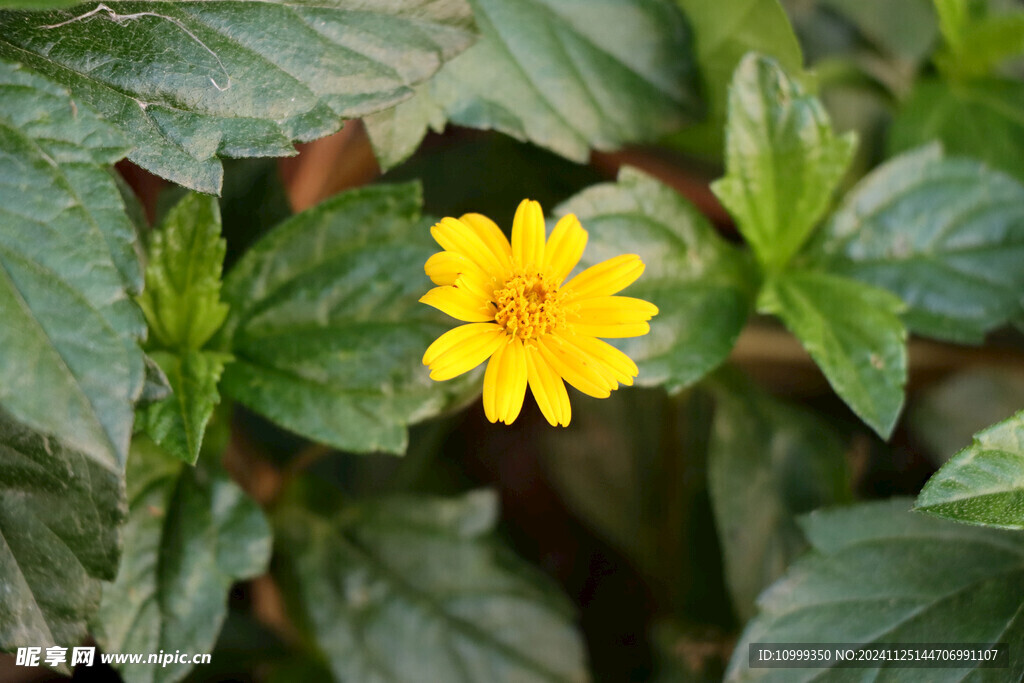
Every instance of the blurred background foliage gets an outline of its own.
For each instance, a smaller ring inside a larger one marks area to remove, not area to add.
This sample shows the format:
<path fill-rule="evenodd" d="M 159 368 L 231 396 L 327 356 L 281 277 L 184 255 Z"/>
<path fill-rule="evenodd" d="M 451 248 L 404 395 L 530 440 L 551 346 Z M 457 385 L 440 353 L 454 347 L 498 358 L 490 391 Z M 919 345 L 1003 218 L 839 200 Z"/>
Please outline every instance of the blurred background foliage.
<path fill-rule="evenodd" d="M 754 600 L 808 547 L 795 517 L 820 507 L 918 492 L 931 473 L 984 427 L 1010 416 L 1024 405 L 1024 369 L 1019 335 L 1003 330 L 978 349 L 913 340 L 905 417 L 889 442 L 884 442 L 844 407 L 794 340 L 768 320 L 755 319 L 741 337 L 727 367 L 692 389 L 671 397 L 659 389 L 625 389 L 602 401 L 574 395 L 575 417 L 569 429 L 550 430 L 529 403 L 512 427 L 489 425 L 478 406 L 413 427 L 408 455 L 400 460 L 325 452 L 242 410 L 236 417 L 238 448 L 286 473 L 309 457 L 306 475 L 347 498 L 408 491 L 452 495 L 484 485 L 497 489 L 501 502 L 500 533 L 522 557 L 554 577 L 577 607 L 594 681 L 713 681 L 722 678 L 738 633 L 755 611 Z M 611 176 L 624 163 L 638 166 L 679 190 L 735 241 L 735 227 L 706 187 L 720 173 L 725 86 L 740 55 L 757 48 L 802 71 L 804 81 L 821 96 L 838 131 L 856 130 L 860 141 L 846 187 L 891 155 L 939 137 L 950 151 L 984 160 L 1018 177 L 1022 131 L 1018 114 L 977 125 L 988 133 L 971 138 L 956 122 L 978 121 L 975 115 L 951 110 L 944 119 L 920 99 L 928 87 L 955 87 L 936 62 L 944 43 L 934 8 L 928 0 L 871 3 L 840 0 L 789 0 L 776 4 L 679 2 L 691 14 L 699 62 L 707 26 L 733 11 L 749 23 L 724 31 L 723 42 L 706 53 L 717 69 L 704 72 L 710 119 L 652 145 L 593 155 L 585 166 L 506 136 L 449 126 L 443 134 L 430 133 L 414 156 L 380 176 L 380 182 L 422 181 L 426 215 L 486 214 L 507 227 L 520 198 L 536 198 L 546 209 Z M 324 195 L 376 175 L 366 138 L 358 128 L 343 140 L 324 141 L 316 172 L 295 170 L 304 160 L 229 162 L 222 201 L 230 258 L 288 211 L 287 178 L 316 176 Z M 1019 90 L 1023 62 L 1011 55 L 982 77 L 1009 91 Z M 271 681 L 317 669 L 271 648 Z M 234 651 L 239 672 L 248 671 L 261 647 Z M 974 13 L 1019 13 L 1017 3 L 994 1 Z M 217 651 L 231 653 L 230 621 Z"/>
<path fill-rule="evenodd" d="M 976 347 L 912 338 L 905 409 L 890 439 L 885 442 L 843 403 L 796 340 L 777 321 L 754 315 L 724 365 L 698 384 L 670 395 L 660 388 L 627 388 L 602 401 L 574 395 L 574 421 L 565 430 L 548 429 L 529 396 L 521 417 L 510 427 L 488 424 L 477 401 L 411 426 L 405 457 L 355 455 L 304 439 L 239 406 L 216 413 L 207 438 L 227 440 L 226 468 L 246 492 L 271 513 L 276 551 L 270 574 L 234 583 L 212 665 L 191 670 L 186 680 L 369 680 L 362 657 L 376 637 L 402 642 L 401 619 L 387 633 L 339 633 L 324 614 L 343 612 L 352 591 L 375 589 L 357 569 L 345 577 L 325 577 L 337 562 L 358 567 L 376 552 L 403 567 L 421 567 L 426 591 L 458 592 L 450 577 L 461 571 L 468 587 L 513 593 L 528 625 L 496 648 L 514 664 L 548 680 L 691 682 L 721 680 L 748 621 L 770 630 L 772 613 L 758 617 L 757 597 L 810 549 L 810 566 L 844 552 L 819 540 L 843 526 L 833 518 L 800 523 L 799 516 L 824 507 L 917 494 L 931 475 L 980 431 L 1024 408 L 1024 347 L 1019 330 L 999 329 Z M 670 25 L 692 43 L 692 60 L 682 55 L 675 75 L 699 92 L 669 131 L 650 126 L 657 139 L 634 145 L 633 121 L 598 124 L 599 151 L 572 161 L 532 142 L 551 142 L 525 122 L 512 120 L 494 103 L 451 101 L 451 82 L 480 83 L 472 69 L 447 75 L 417 97 L 429 98 L 431 116 L 411 106 L 397 114 L 410 119 L 349 123 L 336 135 L 302 145 L 296 158 L 225 160 L 221 201 L 226 272 L 271 227 L 343 190 L 371 183 L 421 182 L 425 217 L 480 212 L 507 227 L 521 198 L 537 199 L 549 211 L 588 187 L 612 179 L 623 165 L 637 166 L 687 197 L 733 245 L 742 240 L 708 185 L 722 174 L 727 85 L 739 58 L 752 49 L 771 55 L 825 104 L 837 132 L 855 131 L 860 142 L 843 191 L 890 157 L 939 139 L 949 155 L 969 156 L 1024 181 L 1024 10 L 1013 0 L 970 0 L 962 17 L 942 16 L 929 0 L 678 0 Z M 124 162 L 120 165 L 151 223 L 158 223 L 186 192 Z M 410 141 L 380 138 L 382 127 L 406 125 L 415 118 L 424 140 L 406 160 Z M 403 671 L 414 671 L 419 657 L 438 657 L 435 672 L 454 665 L 429 648 L 404 653 Z M 370 133 L 389 144 L 386 172 L 376 162 Z M 423 535 L 406 538 L 389 526 L 412 517 Z M 389 495 L 422 497 L 418 507 L 374 502 Z M 566 3 L 574 21 L 586 22 L 586 3 Z M 575 621 L 581 629 L 583 651 L 564 633 Z M 110 670 L 79 671 L 76 679 L 103 679 Z M 869 529 L 882 508 L 859 508 Z M 390 595 L 416 593 L 393 577 Z M 558 150 L 571 158 L 583 144 L 575 139 Z M 496 34 L 484 25 L 483 47 Z M 444 120 L 508 133 L 459 127 Z M 224 581 L 249 576 L 244 567 Z M 403 607 L 418 614 L 415 598 Z M 346 651 L 338 643 L 363 643 Z"/>
<path fill-rule="evenodd" d="M 983 348 L 955 347 L 914 340 L 906 416 L 888 444 L 860 423 L 833 393 L 801 349 L 773 323 L 756 320 L 741 338 L 728 367 L 697 387 L 671 398 L 660 389 L 626 389 L 603 401 L 577 396 L 574 423 L 565 430 L 550 430 L 530 404 L 510 428 L 487 423 L 479 406 L 413 427 L 408 454 L 400 460 L 331 452 L 287 434 L 244 410 L 235 416 L 240 449 L 287 472 L 305 458 L 313 458 L 305 473 L 348 498 L 408 491 L 452 495 L 481 486 L 495 487 L 501 496 L 501 532 L 518 554 L 556 578 L 578 609 L 593 678 L 600 681 L 719 681 L 741 626 L 756 612 L 752 600 L 807 548 L 794 517 L 822 506 L 917 492 L 933 471 L 983 427 L 1013 414 L 1024 404 L 1024 371 L 1017 334 L 1000 332 Z M 501 135 L 451 128 L 443 134 L 430 134 L 416 155 L 382 176 L 381 181 L 422 180 L 425 214 L 450 215 L 476 210 L 507 226 L 519 197 L 533 197 L 548 207 L 610 176 L 622 162 L 640 165 L 684 192 L 735 238 L 705 185 L 718 174 L 716 160 L 679 154 L 678 142 L 594 157 L 586 167 Z M 862 137 L 854 177 L 886 157 L 885 138 L 899 105 L 898 82 L 886 83 L 880 78 L 914 80 L 913 69 L 927 71 L 927 56 L 938 35 L 929 5 L 877 3 L 872 11 L 838 1 L 787 5 L 837 130 L 856 129 Z M 287 194 L 272 160 L 228 163 L 222 202 L 230 255 L 254 238 L 253 227 L 271 225 L 287 213 Z M 236 659 L 235 675 L 251 670 L 252 657 L 271 654 L 271 681 L 318 670 L 272 648 L 231 649 L 231 621 L 217 650 Z M 366 140 L 358 137 L 339 147 L 329 163 L 343 165 Z M 918 11 L 923 23 L 888 15 Z M 717 511 L 710 492 L 719 489 Z"/>

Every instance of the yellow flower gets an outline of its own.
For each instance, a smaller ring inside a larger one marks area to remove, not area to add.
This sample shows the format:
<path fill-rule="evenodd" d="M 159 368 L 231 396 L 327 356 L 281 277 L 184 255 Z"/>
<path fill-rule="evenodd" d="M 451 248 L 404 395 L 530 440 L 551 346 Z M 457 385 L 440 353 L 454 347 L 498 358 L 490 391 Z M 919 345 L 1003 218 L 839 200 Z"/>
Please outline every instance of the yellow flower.
<path fill-rule="evenodd" d="M 582 256 L 588 237 L 574 214 L 560 219 L 545 244 L 545 223 L 539 203 L 524 199 L 514 217 L 511 244 L 495 223 L 481 214 L 466 214 L 459 219 L 443 218 L 430 232 L 444 250 L 427 259 L 425 272 L 437 286 L 419 300 L 467 324 L 444 333 L 424 352 L 423 363 L 431 368 L 430 378 L 440 381 L 454 378 L 490 359 L 484 376 L 483 403 L 487 419 L 511 424 L 519 414 L 528 385 L 549 424 L 568 426 L 572 412 L 563 380 L 585 394 L 604 399 L 621 384 L 631 385 L 639 370 L 627 355 L 600 339 L 641 336 L 650 330 L 648 322 L 659 310 L 646 300 L 614 295 L 639 278 L 645 267 L 638 255 L 622 255 L 593 266 L 564 282 Z"/>

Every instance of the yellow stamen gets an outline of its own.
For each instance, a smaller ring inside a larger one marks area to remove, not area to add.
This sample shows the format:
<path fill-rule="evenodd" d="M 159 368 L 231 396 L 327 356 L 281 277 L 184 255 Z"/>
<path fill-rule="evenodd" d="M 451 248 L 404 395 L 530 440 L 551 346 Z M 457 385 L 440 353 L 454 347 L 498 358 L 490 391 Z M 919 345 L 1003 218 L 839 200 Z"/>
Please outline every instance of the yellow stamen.
<path fill-rule="evenodd" d="M 546 273 L 520 269 L 516 269 L 508 279 L 495 290 L 494 300 L 497 310 L 494 320 L 505 329 L 510 338 L 531 341 L 558 330 L 567 327 L 566 308 L 563 304 L 565 293 L 560 291 L 554 279 Z"/>

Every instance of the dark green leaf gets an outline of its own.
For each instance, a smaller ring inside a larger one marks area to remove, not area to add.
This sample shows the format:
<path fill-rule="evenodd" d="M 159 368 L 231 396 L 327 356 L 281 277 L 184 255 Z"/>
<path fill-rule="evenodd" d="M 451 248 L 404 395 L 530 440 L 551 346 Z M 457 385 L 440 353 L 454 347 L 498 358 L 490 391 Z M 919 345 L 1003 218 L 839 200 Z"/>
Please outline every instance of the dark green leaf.
<path fill-rule="evenodd" d="M 916 509 L 959 521 L 1013 529 L 1024 529 L 1024 412 L 1020 412 L 1012 417 L 976 434 L 972 445 L 959 452 L 928 481 L 917 499 Z"/>
<path fill-rule="evenodd" d="M 567 429 L 541 429 L 537 440 L 524 441 L 524 452 L 514 451 L 507 438 L 498 440 L 478 457 L 500 457 L 519 468 L 516 458 L 537 456 L 546 476 L 572 513 L 617 551 L 608 560 L 618 565 L 620 554 L 641 574 L 647 585 L 658 587 L 658 603 L 693 622 L 728 625 L 730 621 L 728 591 L 724 583 L 719 544 L 715 534 L 707 488 L 707 452 L 713 417 L 713 399 L 700 385 L 671 397 L 661 389 L 623 388 L 605 400 L 585 396 L 573 397 L 574 418 Z"/>
<path fill-rule="evenodd" d="M 1008 322 L 1019 312 L 1024 277 L 1024 187 L 1010 177 L 968 159 L 943 159 L 941 148 L 934 146 L 900 156 L 875 170 L 849 193 L 840 207 L 810 246 L 808 257 L 813 266 L 830 273 L 851 277 L 891 291 L 908 304 L 904 319 L 910 329 L 921 334 L 959 342 L 980 342 L 987 332 Z"/>
<path fill-rule="evenodd" d="M 907 423 L 910 435 L 916 442 L 923 445 L 926 453 L 936 465 L 942 465 L 956 453 L 972 443 L 974 434 L 996 421 L 1011 416 L 1024 405 L 1024 372 L 1006 367 L 993 366 L 960 370 L 916 393 L 915 400 L 908 404 Z"/>
<path fill-rule="evenodd" d="M 614 149 L 627 142 L 650 140 L 681 127 L 696 108 L 690 55 L 690 36 L 683 17 L 669 0 L 497 0 L 469 0 L 482 35 L 478 44 L 440 70 L 432 80 L 417 89 L 417 97 L 368 119 L 370 135 L 382 166 L 391 167 L 413 153 L 429 126 L 440 131 L 446 120 L 458 125 L 496 130 L 547 148 L 576 161 L 587 161 L 590 149 Z"/>
<path fill-rule="evenodd" d="M 821 369 L 835 391 L 857 415 L 885 439 L 891 433 L 903 404 L 907 367 L 906 331 L 897 314 L 904 308 L 901 301 L 886 291 L 840 277 L 816 272 L 792 271 L 767 281 L 758 301 L 759 312 L 777 314 L 800 341 Z"/>
<path fill-rule="evenodd" d="M 220 399 L 218 384 L 223 368 L 231 359 L 229 355 L 207 351 L 185 351 L 179 354 L 157 351 L 150 355 L 165 372 L 172 390 L 171 395 L 139 411 L 136 425 L 169 453 L 190 464 L 194 464 L 199 456 L 207 423 Z"/>
<path fill-rule="evenodd" d="M 146 288 L 138 301 L 146 316 L 153 342 L 164 348 L 184 351 L 200 349 L 222 324 L 228 313 L 228 306 L 220 301 L 221 273 L 227 243 L 221 237 L 220 211 L 215 197 L 191 193 L 175 205 L 152 234 L 149 249 L 149 261 L 146 268 Z"/>
<path fill-rule="evenodd" d="M 753 285 L 748 281 L 752 264 L 737 250 L 720 238 L 705 217 L 675 191 L 639 171 L 628 167 L 621 171 L 618 182 L 591 187 L 557 208 L 557 214 L 575 213 L 590 236 L 581 269 L 622 253 L 638 253 L 647 267 L 642 277 L 624 293 L 653 302 L 659 307 L 659 314 L 651 322 L 651 333 L 642 337 L 614 341 L 639 364 L 640 372 L 637 382 L 644 386 L 663 385 L 672 393 L 699 380 L 728 356 L 749 314 Z"/>
<path fill-rule="evenodd" d="M 213 463 L 202 463 L 193 469 L 145 439 L 138 439 L 133 445 L 127 473 L 130 516 L 124 530 L 125 552 L 115 583 L 104 587 L 101 606 L 92 624 L 97 640 L 106 652 L 211 652 L 227 612 L 227 593 L 232 583 L 264 572 L 270 556 L 271 532 L 261 510 Z M 178 681 L 188 672 L 192 664 L 150 665 L 120 665 L 120 673 L 128 683 Z"/>
<path fill-rule="evenodd" d="M 91 457 L 68 448 L 53 439 L 35 433 L 0 412 L 0 598 L 0 650 L 11 651 L 18 647 L 78 646 L 86 634 L 86 622 L 100 604 L 101 580 L 112 580 L 116 574 L 120 553 L 120 526 L 125 517 L 124 484 L 119 472 L 104 466 Z"/>
<path fill-rule="evenodd" d="M 860 33 L 889 56 L 917 61 L 925 57 L 933 48 L 938 32 L 935 13 L 929 0 L 902 0 L 895 2 L 888 0 L 822 0 L 822 4 L 838 12 L 853 23 Z"/>
<path fill-rule="evenodd" d="M 129 296 L 141 288 L 140 268 L 134 250 L 135 235 L 112 177 L 102 166 L 120 159 L 127 149 L 121 136 L 87 108 L 76 104 L 63 90 L 21 68 L 0 62 L 0 321 L 0 403 L 18 419 L 44 432 L 56 435 L 71 448 L 87 453 L 109 469 L 120 468 L 127 452 L 133 418 L 132 405 L 143 387 L 144 357 L 136 342 L 145 332 L 143 317 Z"/>
<path fill-rule="evenodd" d="M 446 317 L 417 300 L 431 286 L 422 269 L 427 258 L 438 249 L 429 235 L 429 223 L 419 216 L 420 194 L 417 184 L 374 186 L 341 194 L 282 223 L 258 242 L 227 275 L 223 296 L 233 307 L 223 332 L 223 345 L 237 358 L 224 372 L 222 391 L 289 429 L 346 451 L 403 453 L 407 442 L 406 425 L 440 412 L 462 396 L 478 375 L 451 382 L 433 382 L 420 360 L 428 345 L 451 326 Z"/>
<path fill-rule="evenodd" d="M 475 683 L 479 681 L 588 681 L 581 640 L 572 627 L 572 608 L 552 585 L 494 541 L 491 536 L 497 515 L 496 497 L 480 490 L 456 499 L 404 498 L 354 505 L 327 520 L 295 506 L 284 508 L 275 522 L 291 607 L 298 612 L 330 663 L 337 680 L 366 682 L 438 681 Z"/>
<path fill-rule="evenodd" d="M 79 3 L 81 0 L 0 0 L 0 8 L 5 9 L 45 10 L 72 6 Z"/>
<path fill-rule="evenodd" d="M 145 208 L 135 191 L 125 178 L 113 167 L 108 170 L 118 189 L 128 219 L 135 232 L 137 238 L 147 232 L 150 226 Z M 137 258 L 133 258 L 132 262 L 136 274 L 140 270 Z"/>
<path fill-rule="evenodd" d="M 154 359 L 146 355 L 145 360 L 145 383 L 136 405 L 137 410 L 167 398 L 172 392 L 169 379 Z M 138 420 L 138 411 L 136 416 Z"/>
<path fill-rule="evenodd" d="M 762 613 L 748 625 L 736 647 L 726 681 L 783 681 L 790 683 L 815 680 L 984 681 L 1017 681 L 1024 672 L 1024 652 L 1017 645 L 1024 636 L 1024 536 L 997 530 L 971 527 L 908 512 L 910 500 L 900 499 L 810 514 L 801 521 L 814 551 L 798 563 L 758 600 Z M 878 669 L 784 669 L 748 668 L 748 646 L 757 642 L 858 643 L 886 644 L 939 642 L 1010 643 L 1010 669 L 925 669 L 903 668 L 899 661 L 881 662 Z"/>
<path fill-rule="evenodd" d="M 889 132 L 888 151 L 891 156 L 936 140 L 940 140 L 948 154 L 973 157 L 1014 175 L 1024 182 L 1024 156 L 1018 152 L 1024 145 L 1024 84 L 1007 80 L 991 79 L 967 82 L 947 82 L 923 79 L 914 89 L 895 117 Z"/>
<path fill-rule="evenodd" d="M 826 112 L 818 99 L 809 95 L 772 60 L 751 53 L 743 59 L 736 71 L 730 86 L 728 122 L 726 130 L 726 175 L 712 185 L 712 189 L 736 220 L 739 228 L 761 261 L 770 270 L 778 270 L 796 253 L 830 204 L 833 191 L 849 165 L 855 147 L 855 136 L 851 133 L 836 138 Z"/>
<path fill-rule="evenodd" d="M 716 399 L 708 466 L 709 487 L 734 607 L 742 622 L 748 620 L 755 614 L 755 601 L 760 592 L 778 578 L 807 545 L 798 527 L 795 516 L 820 507 L 848 501 L 852 495 L 842 442 L 828 424 L 815 415 L 767 396 L 740 375 L 722 372 L 709 385 Z"/>
<path fill-rule="evenodd" d="M 284 3 L 219 0 L 212 2 L 113 2 L 48 13 L 0 13 L 0 58 L 23 63 L 62 84 L 124 130 L 134 148 L 129 158 L 156 174 L 196 190 L 217 194 L 223 174 L 218 156 L 278 156 L 294 153 L 290 142 L 315 139 L 339 129 L 342 118 L 358 117 L 393 105 L 413 94 L 410 86 L 429 77 L 446 60 L 465 49 L 472 41 L 469 6 L 461 0 L 427 3 L 417 0 L 402 0 L 376 5 L 356 0 Z"/>
<path fill-rule="evenodd" d="M 679 452 L 694 443 L 668 439 L 663 424 L 688 424 L 689 414 L 659 389 L 622 389 L 603 401 L 580 395 L 570 426 L 566 429 L 544 430 L 537 444 L 537 453 L 546 475 L 567 507 L 601 537 L 626 556 L 646 575 L 658 575 L 663 569 L 661 563 L 675 548 L 666 547 L 679 540 L 659 537 L 667 505 L 681 503 L 684 497 L 679 485 L 683 477 L 674 477 L 669 471 Z M 689 393 L 683 393 L 676 402 L 685 407 Z M 685 465 L 693 465 L 698 456 L 692 453 Z M 698 481 L 703 478 L 691 473 L 686 482 Z M 672 436 L 689 433 L 677 426 Z M 671 522 L 675 525 L 681 515 L 673 515 Z"/>
<path fill-rule="evenodd" d="M 742 57 L 749 52 L 757 52 L 772 56 L 790 73 L 799 73 L 804 63 L 800 45 L 784 10 L 777 0 L 675 0 L 685 13 L 694 33 L 696 55 L 701 77 L 704 97 L 707 103 L 707 117 L 702 123 L 685 129 L 671 138 L 673 143 L 707 157 L 720 158 L 724 141 L 723 128 L 725 124 L 729 82 Z"/>

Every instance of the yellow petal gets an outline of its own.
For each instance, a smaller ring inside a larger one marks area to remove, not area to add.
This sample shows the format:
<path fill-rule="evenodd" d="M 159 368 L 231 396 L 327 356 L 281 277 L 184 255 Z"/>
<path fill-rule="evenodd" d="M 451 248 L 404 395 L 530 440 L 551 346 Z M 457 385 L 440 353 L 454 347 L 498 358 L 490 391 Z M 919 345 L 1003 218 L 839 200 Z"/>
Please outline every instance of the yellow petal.
<path fill-rule="evenodd" d="M 553 230 L 545 248 L 545 269 L 555 280 L 559 286 L 578 263 L 584 251 L 588 238 L 588 234 L 581 226 L 575 214 L 569 214 L 560 219 Z"/>
<path fill-rule="evenodd" d="M 601 373 L 597 372 L 584 358 L 580 358 L 578 354 L 572 353 L 572 349 L 564 344 L 560 344 L 554 337 L 549 337 L 538 340 L 538 347 L 542 357 L 558 375 L 574 387 L 585 394 L 599 398 L 606 398 L 614 388 Z"/>
<path fill-rule="evenodd" d="M 454 286 L 464 290 L 476 297 L 484 301 L 491 301 L 494 297 L 494 287 L 493 280 L 488 277 L 485 281 L 482 276 L 471 273 L 463 273 L 457 279 Z"/>
<path fill-rule="evenodd" d="M 508 239 L 499 227 L 490 219 L 482 214 L 474 213 L 467 213 L 460 217 L 460 221 L 471 228 L 490 249 L 506 271 L 511 272 L 511 246 Z"/>
<path fill-rule="evenodd" d="M 565 289 L 570 290 L 575 298 L 581 298 L 613 295 L 620 291 L 636 280 L 644 272 L 644 265 L 639 256 L 632 254 L 628 254 L 612 258 L 590 267 L 577 275 L 565 285 Z"/>
<path fill-rule="evenodd" d="M 498 369 L 496 407 L 498 419 L 507 424 L 511 424 L 518 416 L 522 407 L 527 386 L 527 373 L 525 349 L 523 343 L 518 340 L 513 340 L 505 346 L 501 363 Z"/>
<path fill-rule="evenodd" d="M 478 266 L 485 272 L 498 277 L 504 278 L 506 271 L 500 260 L 474 230 L 469 226 L 454 218 L 446 217 L 431 228 L 431 233 L 435 240 L 446 250 L 454 252 L 467 258 Z"/>
<path fill-rule="evenodd" d="M 558 337 L 564 347 L 569 350 L 568 356 L 572 358 L 577 362 L 589 368 L 594 372 L 601 377 L 605 385 L 612 391 L 617 390 L 619 386 L 618 375 L 610 367 L 605 364 L 600 362 L 577 346 L 567 344 L 563 337 Z"/>
<path fill-rule="evenodd" d="M 500 331 L 500 327 L 494 323 L 471 323 L 454 328 L 444 333 L 429 346 L 425 352 L 422 361 L 424 365 L 430 365 L 438 358 L 452 349 L 474 337 L 492 330 Z"/>
<path fill-rule="evenodd" d="M 493 296 L 493 288 L 494 280 L 489 276 L 477 265 L 461 254 L 448 251 L 443 251 L 430 256 L 425 265 L 425 272 L 435 284 L 453 286 L 463 289 L 484 300 L 491 300 Z"/>
<path fill-rule="evenodd" d="M 510 344 L 501 344 L 491 357 L 485 372 L 482 398 L 485 415 L 492 424 L 498 420 L 497 401 L 499 384 L 498 379 L 503 357 Z"/>
<path fill-rule="evenodd" d="M 544 417 L 553 426 L 568 426 L 571 416 L 571 410 L 568 395 L 562 380 L 542 357 L 540 351 L 535 347 L 531 346 L 526 349 L 527 370 L 529 386 Z"/>
<path fill-rule="evenodd" d="M 482 269 L 463 255 L 449 251 L 441 251 L 428 258 L 424 268 L 426 275 L 437 285 L 454 285 L 460 275 L 469 274 L 479 279 L 489 279 Z"/>
<path fill-rule="evenodd" d="M 495 352 L 500 345 L 507 342 L 507 338 L 500 329 L 473 337 L 435 360 L 431 365 L 431 371 L 430 378 L 436 381 L 445 381 L 461 375 L 477 367 Z"/>
<path fill-rule="evenodd" d="M 633 385 L 633 380 L 639 373 L 638 367 L 625 353 L 611 345 L 599 339 L 576 334 L 569 337 L 561 337 L 565 342 L 571 344 L 591 358 L 596 366 L 607 368 L 617 382 L 627 385 Z"/>
<path fill-rule="evenodd" d="M 533 266 L 539 268 L 544 265 L 545 241 L 545 228 L 542 210 L 538 202 L 524 199 L 518 207 L 513 221 L 512 236 L 512 252 L 514 261 L 521 267 Z"/>
<path fill-rule="evenodd" d="M 605 338 L 624 338 L 642 336 L 650 332 L 650 325 L 646 322 L 637 322 L 635 323 L 611 324 L 589 324 L 577 323 L 572 326 L 573 331 L 580 335 Z"/>
<path fill-rule="evenodd" d="M 484 322 L 493 321 L 496 311 L 493 304 L 469 293 L 465 290 L 450 286 L 442 286 L 431 289 L 418 301 L 434 307 L 452 317 L 465 322 Z"/>
<path fill-rule="evenodd" d="M 648 321 L 658 313 L 658 307 L 642 299 L 620 296 L 600 296 L 585 298 L 576 302 L 580 322 L 587 324 L 609 325 L 642 322 Z"/>

